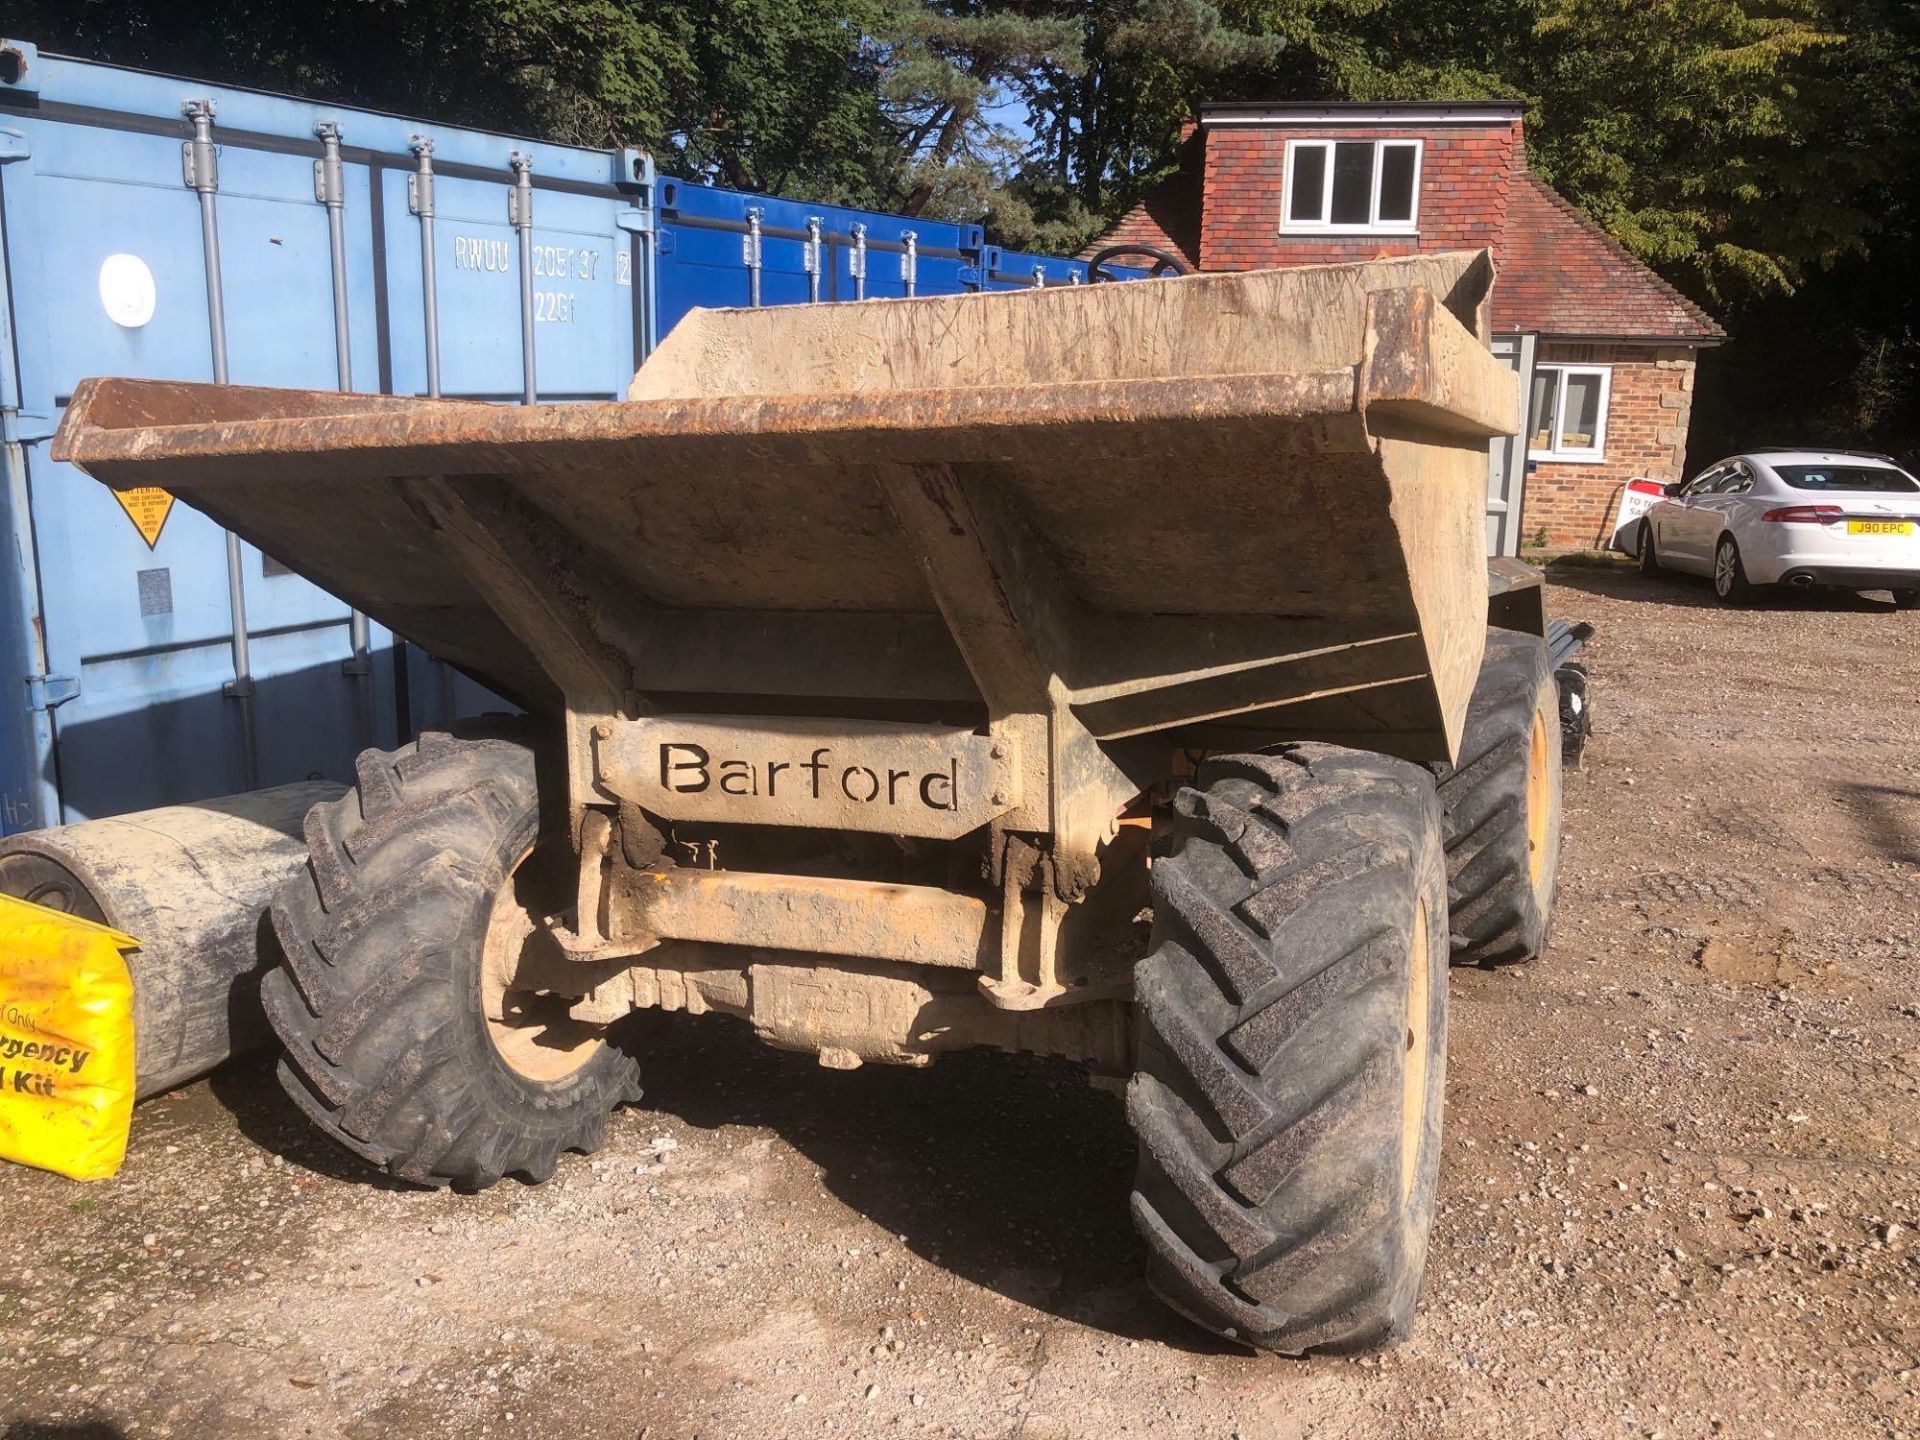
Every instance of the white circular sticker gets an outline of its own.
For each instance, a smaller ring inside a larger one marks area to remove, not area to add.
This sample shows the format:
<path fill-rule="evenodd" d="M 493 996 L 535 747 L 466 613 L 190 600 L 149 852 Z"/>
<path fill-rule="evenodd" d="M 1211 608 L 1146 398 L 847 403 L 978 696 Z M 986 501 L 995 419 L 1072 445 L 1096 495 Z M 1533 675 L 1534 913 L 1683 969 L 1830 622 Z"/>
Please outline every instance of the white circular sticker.
<path fill-rule="evenodd" d="M 145 326 L 152 318 L 155 311 L 157 295 L 154 277 L 148 265 L 137 255 L 117 252 L 105 258 L 100 269 L 98 287 L 101 302 L 108 317 L 118 325 L 129 329 Z"/>

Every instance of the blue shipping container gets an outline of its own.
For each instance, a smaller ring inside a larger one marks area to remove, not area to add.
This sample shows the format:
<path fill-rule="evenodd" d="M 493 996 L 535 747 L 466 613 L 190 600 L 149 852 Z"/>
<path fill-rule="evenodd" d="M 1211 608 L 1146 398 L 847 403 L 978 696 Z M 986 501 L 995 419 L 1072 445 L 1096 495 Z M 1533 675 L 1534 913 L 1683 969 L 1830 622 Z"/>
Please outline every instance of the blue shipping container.
<path fill-rule="evenodd" d="M 1085 281 L 1079 261 L 1010 254 L 986 245 L 980 228 L 747 195 L 654 175 L 646 155 L 554 145 L 55 57 L 10 39 L 0 44 L 0 418 L 7 473 L 0 527 L 12 544 L 11 590 L 0 602 L 0 811 L 6 832 L 318 776 L 350 779 L 356 752 L 488 706 L 488 695 L 161 492 L 121 496 L 48 457 L 48 443 L 77 381 L 104 374 L 536 403 L 618 398 L 655 339 L 693 307 L 801 303 Z"/>

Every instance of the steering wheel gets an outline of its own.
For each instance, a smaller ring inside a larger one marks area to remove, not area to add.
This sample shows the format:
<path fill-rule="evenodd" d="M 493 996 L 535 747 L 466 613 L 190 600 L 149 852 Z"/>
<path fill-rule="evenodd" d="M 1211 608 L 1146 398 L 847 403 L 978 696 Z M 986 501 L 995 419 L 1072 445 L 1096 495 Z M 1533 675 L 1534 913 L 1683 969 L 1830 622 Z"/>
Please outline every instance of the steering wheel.
<path fill-rule="evenodd" d="M 1096 283 L 1116 282 L 1124 278 L 1105 269 L 1108 264 L 1120 257 L 1137 257 L 1152 262 L 1148 278 L 1158 278 L 1168 275 L 1183 276 L 1192 273 L 1189 265 L 1179 257 L 1160 248 L 1139 244 L 1117 244 L 1101 250 L 1088 260 L 1088 276 Z"/>

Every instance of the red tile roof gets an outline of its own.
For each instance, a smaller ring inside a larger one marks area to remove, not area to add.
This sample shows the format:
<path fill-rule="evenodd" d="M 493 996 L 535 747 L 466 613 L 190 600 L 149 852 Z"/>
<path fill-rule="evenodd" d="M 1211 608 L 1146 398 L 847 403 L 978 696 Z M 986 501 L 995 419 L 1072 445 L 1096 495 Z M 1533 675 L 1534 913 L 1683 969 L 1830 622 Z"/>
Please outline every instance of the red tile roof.
<path fill-rule="evenodd" d="M 1079 259 L 1087 259 L 1102 249 L 1115 245 L 1144 245 L 1179 255 L 1192 268 L 1199 269 L 1200 227 L 1203 210 L 1203 167 L 1201 161 L 1202 139 L 1192 131 L 1184 137 L 1178 155 L 1178 169 L 1150 190 L 1104 234 L 1080 252 Z"/>
<path fill-rule="evenodd" d="M 1679 339 L 1697 343 L 1724 340 L 1726 332 L 1715 320 L 1632 255 L 1604 229 L 1533 174 L 1522 171 L 1509 194 L 1506 221 L 1494 246 L 1498 277 L 1492 297 L 1492 324 L 1498 332 L 1528 332 L 1565 337 Z"/>
<path fill-rule="evenodd" d="M 1217 165 L 1206 149 L 1211 133 L 1204 128 L 1183 142 L 1178 168 L 1083 252 L 1081 259 L 1113 244 L 1143 244 L 1175 252 L 1200 269 L 1203 222 L 1239 242 L 1233 245 L 1208 241 L 1214 268 L 1316 262 L 1491 243 L 1498 271 L 1492 299 L 1492 322 L 1497 333 L 1527 332 L 1565 338 L 1716 343 L 1727 333 L 1715 320 L 1628 252 L 1599 225 L 1525 169 L 1515 127 L 1512 145 L 1489 158 L 1479 156 L 1473 133 L 1453 131 L 1429 144 L 1418 240 L 1394 242 L 1372 237 L 1282 237 L 1268 215 L 1277 209 L 1280 169 L 1274 151 L 1286 138 L 1281 132 L 1249 130 L 1233 134 Z M 1465 168 L 1443 164 L 1449 145 L 1475 162 Z M 1208 173 L 1214 174 L 1217 194 L 1206 194 Z"/>

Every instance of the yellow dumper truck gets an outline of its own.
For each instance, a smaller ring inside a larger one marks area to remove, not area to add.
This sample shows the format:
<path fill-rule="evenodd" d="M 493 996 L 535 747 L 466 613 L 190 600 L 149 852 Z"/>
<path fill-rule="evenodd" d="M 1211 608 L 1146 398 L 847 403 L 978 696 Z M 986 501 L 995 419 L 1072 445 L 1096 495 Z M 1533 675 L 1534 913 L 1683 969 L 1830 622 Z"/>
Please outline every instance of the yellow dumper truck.
<path fill-rule="evenodd" d="M 1139 283 L 690 315 L 638 371 L 626 402 L 537 407 L 100 379 L 75 394 L 56 451 L 113 487 L 162 486 L 525 710 L 359 760 L 356 787 L 306 813 L 307 863 L 271 907 L 282 959 L 262 985 L 288 1094 L 335 1141 L 397 1178 L 467 1188 L 551 1175 L 564 1152 L 594 1150 L 613 1107 L 638 1095 L 642 1066 L 619 1022 L 638 1008 L 726 1013 L 831 1067 L 921 1063 L 976 1044 L 1071 1057 L 1124 1088 L 1141 1149 L 1132 1205 L 1159 1295 L 1215 1332 L 1280 1352 L 1376 1346 L 1406 1332 L 1422 1276 L 1439 1153 L 1449 959 L 1521 959 L 1540 948 L 1554 895 L 1559 825 L 1559 722 L 1539 585 L 1483 558 L 1487 441 L 1518 428 L 1516 380 L 1487 350 L 1488 257 L 1465 253 Z"/>

